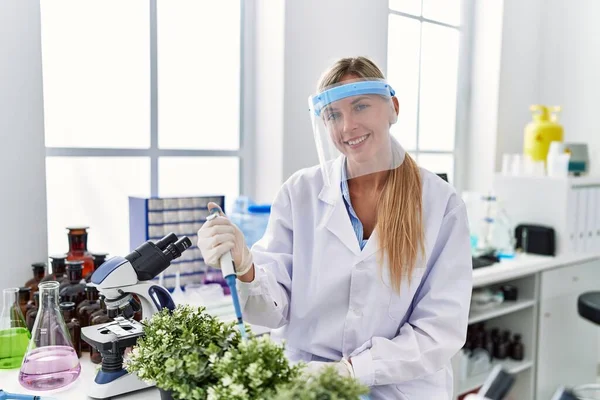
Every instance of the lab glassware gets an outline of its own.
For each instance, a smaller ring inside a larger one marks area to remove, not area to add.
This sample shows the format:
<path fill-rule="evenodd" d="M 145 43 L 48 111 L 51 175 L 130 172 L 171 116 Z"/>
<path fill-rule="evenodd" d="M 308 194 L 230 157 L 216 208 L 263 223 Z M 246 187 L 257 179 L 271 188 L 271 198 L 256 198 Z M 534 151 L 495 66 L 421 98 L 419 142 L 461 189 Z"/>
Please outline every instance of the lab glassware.
<path fill-rule="evenodd" d="M 0 317 L 0 369 L 12 369 L 20 366 L 27 349 L 27 346 L 31 336 L 28 330 L 20 307 L 18 298 L 19 292 L 19 288 L 8 288 L 3 290 L 3 308 Z"/>
<path fill-rule="evenodd" d="M 68 227 L 68 231 L 69 250 L 67 254 L 67 260 L 74 261 L 81 260 L 84 262 L 83 267 L 83 275 L 84 277 L 93 272 L 94 268 L 94 263 L 92 254 L 88 251 L 87 246 L 88 233 L 87 232 L 88 227 Z"/>
<path fill-rule="evenodd" d="M 59 289 L 59 295 L 62 302 L 74 302 L 76 306 L 78 305 L 86 299 L 85 284 L 81 283 L 83 279 L 82 271 L 84 267 L 83 265 L 83 261 L 79 260 L 75 261 L 67 261 L 67 274 L 68 280 L 60 284 Z"/>
<path fill-rule="evenodd" d="M 77 379 L 81 369 L 78 357 L 71 340 L 70 335 L 59 307 L 59 283 L 55 281 L 39 283 L 40 297 L 40 307 L 33 327 L 32 336 L 20 369 L 19 380 L 20 384 L 27 389 L 40 391 L 57 389 L 68 385 Z"/>
<path fill-rule="evenodd" d="M 59 255 L 54 255 L 50 256 L 51 262 L 51 273 L 47 275 L 42 278 L 41 282 L 52 281 L 56 281 L 61 282 L 66 279 L 66 255 L 62 254 L 57 254 Z"/>
<path fill-rule="evenodd" d="M 33 294 L 38 291 L 38 286 L 41 281 L 44 277 L 46 273 L 46 263 L 41 262 L 30 264 L 33 272 L 33 277 L 26 282 L 25 286 L 31 288 L 31 300 L 33 300 Z"/>

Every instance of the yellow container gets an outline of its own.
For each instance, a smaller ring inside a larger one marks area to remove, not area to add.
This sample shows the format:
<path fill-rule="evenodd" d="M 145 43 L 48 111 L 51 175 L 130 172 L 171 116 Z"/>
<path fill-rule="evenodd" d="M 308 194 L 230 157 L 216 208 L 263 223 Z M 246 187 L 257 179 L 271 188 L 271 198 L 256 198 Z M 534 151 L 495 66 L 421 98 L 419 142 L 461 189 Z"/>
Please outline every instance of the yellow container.
<path fill-rule="evenodd" d="M 530 108 L 533 114 L 533 120 L 525 126 L 524 145 L 524 154 L 529 156 L 533 161 L 546 161 L 551 141 L 563 141 L 563 128 L 558 122 L 558 113 L 562 108 L 559 106 L 549 107 L 542 105 L 532 105 Z"/>

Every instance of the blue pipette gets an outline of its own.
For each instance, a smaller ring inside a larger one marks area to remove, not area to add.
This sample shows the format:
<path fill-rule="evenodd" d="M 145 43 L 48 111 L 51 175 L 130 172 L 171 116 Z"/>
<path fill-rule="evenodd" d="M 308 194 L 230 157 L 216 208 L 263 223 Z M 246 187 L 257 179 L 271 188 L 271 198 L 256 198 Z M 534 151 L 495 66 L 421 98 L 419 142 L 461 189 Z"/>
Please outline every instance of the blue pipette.
<path fill-rule="evenodd" d="M 230 290 L 233 303 L 237 319 L 238 327 L 243 340 L 247 340 L 247 336 L 244 323 L 243 321 L 241 309 L 236 288 L 236 281 L 237 277 L 231 253 L 231 250 L 222 255 L 219 261 L 223 276 Z M 210 214 L 207 218 L 207 222 L 220 215 L 221 210 L 218 208 L 214 208 L 210 210 Z"/>
<path fill-rule="evenodd" d="M 48 397 L 43 397 L 34 395 L 18 394 L 9 393 L 4 391 L 0 389 L 0 400 L 55 400 L 54 398 Z"/>

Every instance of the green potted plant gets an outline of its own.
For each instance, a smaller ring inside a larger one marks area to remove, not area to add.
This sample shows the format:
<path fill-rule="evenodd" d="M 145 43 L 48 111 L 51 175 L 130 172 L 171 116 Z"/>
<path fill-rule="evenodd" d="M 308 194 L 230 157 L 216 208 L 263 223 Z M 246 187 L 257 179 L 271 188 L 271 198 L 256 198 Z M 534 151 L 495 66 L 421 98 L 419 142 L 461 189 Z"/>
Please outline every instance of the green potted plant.
<path fill-rule="evenodd" d="M 328 367 L 318 374 L 309 376 L 303 375 L 289 384 L 285 385 L 279 387 L 275 396 L 270 399 L 274 400 L 357 400 L 365 397 L 369 392 L 368 388 L 352 378 L 339 375 L 334 367 Z"/>
<path fill-rule="evenodd" d="M 234 323 L 226 324 L 206 313 L 204 307 L 178 306 L 172 313 L 165 308 L 148 320 L 142 322 L 145 326 L 144 333 L 125 360 L 127 369 L 146 381 L 152 382 L 159 388 L 163 399 L 220 400 L 357 400 L 369 390 L 350 377 L 342 377 L 332 368 L 328 368 L 318 375 L 303 375 L 304 364 L 291 365 L 285 356 L 283 346 L 275 343 L 267 336 L 251 338 L 247 341 L 242 341 Z"/>
<path fill-rule="evenodd" d="M 207 391 L 210 386 L 219 382 L 219 378 L 215 375 L 209 360 L 215 360 L 221 357 L 232 348 L 236 348 L 240 340 L 240 335 L 233 323 L 225 324 L 214 317 L 204 312 L 204 307 L 178 306 L 172 313 L 165 308 L 148 320 L 143 321 L 145 336 L 139 339 L 131 352 L 126 359 L 126 366 L 129 372 L 134 372 L 143 380 L 155 383 L 165 398 L 171 396 L 176 399 L 184 399 L 203 400 L 207 398 Z"/>
<path fill-rule="evenodd" d="M 252 338 L 245 342 L 240 342 L 236 348 L 230 348 L 222 357 L 214 356 L 210 359 L 213 372 L 218 379 L 218 383 L 211 385 L 208 389 L 208 400 L 245 400 L 272 399 L 275 395 L 278 387 L 289 384 L 300 378 L 302 365 L 291 366 L 285 355 L 283 346 L 275 343 L 267 336 L 256 338 Z"/>

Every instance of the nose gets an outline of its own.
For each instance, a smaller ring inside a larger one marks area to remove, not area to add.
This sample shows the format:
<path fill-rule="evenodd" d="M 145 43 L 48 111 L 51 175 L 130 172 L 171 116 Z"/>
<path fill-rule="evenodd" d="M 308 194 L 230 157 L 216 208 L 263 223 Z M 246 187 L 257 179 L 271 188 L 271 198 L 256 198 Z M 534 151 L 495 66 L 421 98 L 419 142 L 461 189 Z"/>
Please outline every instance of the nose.
<path fill-rule="evenodd" d="M 346 113 L 343 118 L 343 132 L 346 133 L 352 132 L 354 130 L 358 127 L 358 121 L 356 117 L 351 113 Z"/>

